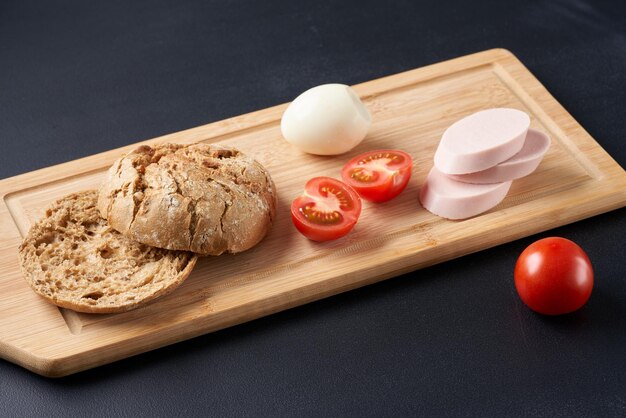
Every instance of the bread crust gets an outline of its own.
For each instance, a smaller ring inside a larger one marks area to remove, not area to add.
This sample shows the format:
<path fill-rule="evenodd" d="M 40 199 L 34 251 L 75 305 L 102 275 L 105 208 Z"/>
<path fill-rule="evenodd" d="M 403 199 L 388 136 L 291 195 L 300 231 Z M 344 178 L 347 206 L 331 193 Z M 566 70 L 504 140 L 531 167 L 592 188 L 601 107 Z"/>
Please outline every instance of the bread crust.
<path fill-rule="evenodd" d="M 143 145 L 116 161 L 110 169 L 99 191 L 98 210 L 114 229 L 134 240 L 148 245 L 166 249 L 191 251 L 203 255 L 219 255 L 226 252 L 235 253 L 249 249 L 263 239 L 270 229 L 275 216 L 276 204 L 275 187 L 267 170 L 259 163 L 236 149 L 212 144 L 197 143 L 191 145 L 163 144 L 152 147 Z"/>
<path fill-rule="evenodd" d="M 23 275 L 35 292 L 57 306 L 88 313 L 114 313 L 127 311 L 141 306 L 172 291 L 182 283 L 192 271 L 197 259 L 192 253 L 153 248 L 133 241 L 109 227 L 105 220 L 100 217 L 96 208 L 97 192 L 93 190 L 68 195 L 53 203 L 42 218 L 32 226 L 19 249 L 19 256 Z"/>

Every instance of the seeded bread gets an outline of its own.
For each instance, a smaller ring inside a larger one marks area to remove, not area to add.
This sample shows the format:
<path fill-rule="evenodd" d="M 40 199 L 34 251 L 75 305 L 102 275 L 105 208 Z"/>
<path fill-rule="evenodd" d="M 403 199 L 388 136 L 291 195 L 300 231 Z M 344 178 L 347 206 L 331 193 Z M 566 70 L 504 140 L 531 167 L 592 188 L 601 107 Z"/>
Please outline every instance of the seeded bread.
<path fill-rule="evenodd" d="M 262 165 L 234 148 L 199 143 L 191 145 L 164 144 L 153 147 L 143 145 L 117 160 L 110 169 L 99 191 L 98 210 L 114 229 L 134 240 L 152 246 L 174 250 L 184 250 L 206 255 L 241 252 L 257 244 L 270 231 L 276 208 L 276 197 L 274 185 L 268 172 Z"/>
<path fill-rule="evenodd" d="M 189 252 L 173 251 L 149 247 L 131 240 L 109 227 L 105 219 L 100 217 L 96 207 L 97 191 L 87 191 L 69 195 L 57 201 L 46 211 L 45 216 L 32 226 L 19 249 L 19 254 L 23 275 L 35 292 L 54 304 L 77 311 L 92 313 L 111 313 L 127 311 L 138 307 L 173 290 L 184 281 L 194 267 L 197 257 Z"/>

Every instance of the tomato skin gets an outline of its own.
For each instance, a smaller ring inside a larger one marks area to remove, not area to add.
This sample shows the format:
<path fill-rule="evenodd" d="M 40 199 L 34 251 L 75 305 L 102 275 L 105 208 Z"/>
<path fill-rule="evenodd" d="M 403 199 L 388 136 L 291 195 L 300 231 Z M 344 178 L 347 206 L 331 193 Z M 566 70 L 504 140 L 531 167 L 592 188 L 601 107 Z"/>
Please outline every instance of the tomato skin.
<path fill-rule="evenodd" d="M 341 174 L 344 182 L 354 188 L 363 199 L 378 203 L 393 199 L 403 191 L 411 178 L 412 170 L 412 159 L 409 154 L 399 150 L 389 150 L 385 149 L 366 152 L 351 159 L 343 168 Z M 365 169 L 365 173 L 371 173 L 376 179 L 368 178 L 362 179 L 357 170 Z"/>
<path fill-rule="evenodd" d="M 575 243 L 564 238 L 556 237 L 551 237 L 539 240 L 527 247 L 518 258 L 514 271 L 515 285 L 518 293 L 523 302 L 530 308 L 539 313 L 547 315 L 558 315 L 572 312 L 582 307 L 590 297 L 593 287 L 594 277 L 592 265 L 586 253 Z"/>
<path fill-rule="evenodd" d="M 292 201 L 291 210 L 292 220 L 296 228 L 307 238 L 314 241 L 325 241 L 337 239 L 344 236 L 352 230 L 360 215 L 362 204 L 359 196 L 354 189 L 340 181 L 329 177 L 317 177 L 311 179 L 305 184 L 305 193 Z"/>

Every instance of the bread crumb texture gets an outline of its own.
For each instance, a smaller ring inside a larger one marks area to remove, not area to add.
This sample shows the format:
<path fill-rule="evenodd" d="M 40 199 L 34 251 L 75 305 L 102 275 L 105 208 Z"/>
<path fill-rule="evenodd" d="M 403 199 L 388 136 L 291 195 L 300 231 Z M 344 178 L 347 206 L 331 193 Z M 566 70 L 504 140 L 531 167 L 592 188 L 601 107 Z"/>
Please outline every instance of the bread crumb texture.
<path fill-rule="evenodd" d="M 110 169 L 99 191 L 98 210 L 113 228 L 132 239 L 151 246 L 176 250 L 186 250 L 205 255 L 218 255 L 225 252 L 236 253 L 250 248 L 262 240 L 270 229 L 275 215 L 276 205 L 275 187 L 267 170 L 259 163 L 236 149 L 212 144 L 197 143 L 191 145 L 163 144 L 152 147 L 143 145 L 116 161 Z"/>
<path fill-rule="evenodd" d="M 159 249 L 135 242 L 114 230 L 99 215 L 96 205 L 98 195 L 96 191 L 87 191 L 69 195 L 57 201 L 45 212 L 45 216 L 32 226 L 19 249 L 19 256 L 24 277 L 36 292 L 55 305 L 81 312 L 96 313 L 113 313 L 131 310 L 172 291 L 186 279 L 195 264 L 197 257 L 188 252 Z"/>

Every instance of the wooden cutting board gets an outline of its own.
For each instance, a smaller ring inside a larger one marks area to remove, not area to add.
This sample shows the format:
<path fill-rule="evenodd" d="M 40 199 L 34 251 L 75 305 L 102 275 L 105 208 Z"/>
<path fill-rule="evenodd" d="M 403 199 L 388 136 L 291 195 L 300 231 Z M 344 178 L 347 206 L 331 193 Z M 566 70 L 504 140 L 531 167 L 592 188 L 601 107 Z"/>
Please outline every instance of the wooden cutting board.
<path fill-rule="evenodd" d="M 187 281 L 171 294 L 142 309 L 121 314 L 105 315 L 82 314 L 54 307 L 37 296 L 22 279 L 16 251 L 23 237 L 50 202 L 70 192 L 97 187 L 110 163 L 137 144 L 0 181 L 0 356 L 45 376 L 66 375 L 243 322 L 569 223 L 626 205 L 626 173 L 565 110 L 509 51 L 494 49 L 361 84 L 354 87 L 372 113 L 374 121 L 365 142 L 344 156 L 322 157 L 303 154 L 283 141 L 280 132 L 280 119 L 286 104 L 144 142 L 223 142 L 254 156 L 270 170 L 279 192 L 278 219 L 268 237 L 256 247 L 241 254 L 202 258 Z M 420 207 L 417 197 L 419 187 L 432 165 L 433 155 L 443 131 L 453 122 L 476 111 L 493 107 L 514 107 L 530 113 L 533 127 L 551 135 L 552 145 L 536 173 L 515 182 L 505 200 L 493 210 L 465 221 L 450 221 L 436 217 Z M 357 227 L 347 237 L 333 242 L 315 243 L 303 238 L 290 223 L 289 204 L 300 192 L 307 178 L 319 175 L 338 177 L 342 164 L 357 153 L 378 148 L 400 148 L 414 156 L 414 173 L 407 189 L 395 200 L 382 204 L 365 204 Z"/>

